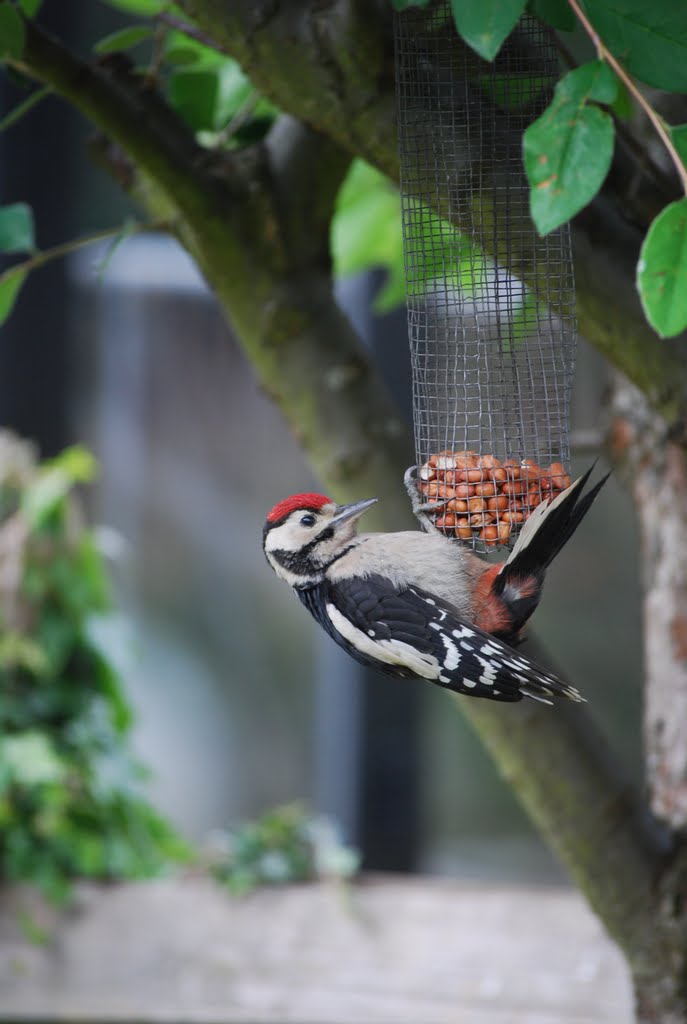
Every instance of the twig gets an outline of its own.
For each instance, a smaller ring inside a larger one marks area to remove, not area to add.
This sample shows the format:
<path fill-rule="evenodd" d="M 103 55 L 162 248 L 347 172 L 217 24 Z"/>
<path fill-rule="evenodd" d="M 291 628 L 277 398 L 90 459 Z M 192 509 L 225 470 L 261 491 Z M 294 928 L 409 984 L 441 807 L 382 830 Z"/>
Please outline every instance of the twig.
<path fill-rule="evenodd" d="M 162 11 L 157 16 L 157 21 L 177 30 L 205 46 L 227 56 L 225 52 L 219 44 L 210 36 L 195 26 L 172 14 Z"/>
<path fill-rule="evenodd" d="M 11 110 L 0 122 L 0 134 L 17 122 L 37 104 L 52 92 L 52 87 L 46 86 L 36 90 L 30 95 Z"/>
<path fill-rule="evenodd" d="M 20 271 L 27 273 L 36 269 L 54 260 L 70 254 L 95 243 L 117 237 L 123 229 L 121 225 L 116 228 L 105 230 L 63 243 L 48 249 L 37 252 L 25 261 L 15 264 L 0 274 L 0 284 L 13 275 Z M 129 226 L 128 231 L 129 236 L 151 231 L 170 231 L 171 227 L 169 221 L 160 220 L 151 222 L 137 223 Z"/>
<path fill-rule="evenodd" d="M 229 141 L 249 120 L 254 110 L 261 98 L 260 94 L 257 90 L 253 90 L 244 101 L 227 124 L 221 131 L 218 136 L 218 144 L 223 144 Z"/>
<path fill-rule="evenodd" d="M 687 170 L 676 149 L 663 121 L 642 93 L 630 75 L 626 72 L 600 38 L 596 30 L 580 7 L 577 0 L 568 0 L 569 5 L 573 11 L 595 47 L 599 59 L 606 61 L 613 69 L 644 111 L 665 147 L 680 179 L 683 190 L 687 193 Z"/>

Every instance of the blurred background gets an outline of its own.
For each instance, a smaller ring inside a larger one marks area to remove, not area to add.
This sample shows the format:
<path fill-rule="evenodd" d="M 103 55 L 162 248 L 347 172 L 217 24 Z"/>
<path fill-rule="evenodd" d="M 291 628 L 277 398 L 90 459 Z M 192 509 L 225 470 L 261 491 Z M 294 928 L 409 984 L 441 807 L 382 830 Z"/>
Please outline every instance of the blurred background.
<path fill-rule="evenodd" d="M 89 498 L 89 517 L 104 530 L 120 612 L 103 639 L 121 667 L 136 715 L 135 750 L 152 773 L 148 791 L 152 800 L 192 841 L 286 801 L 300 799 L 337 820 L 370 869 L 540 882 L 564 881 L 562 870 L 545 849 L 450 699 L 436 687 L 395 682 L 362 670 L 323 636 L 286 587 L 275 579 L 261 555 L 261 528 L 268 509 L 283 496 L 319 487 L 275 408 L 256 385 L 248 364 L 197 271 L 183 252 L 166 237 L 146 236 L 123 242 L 102 275 L 95 273 L 103 254 L 91 250 L 30 275 L 12 317 L 0 332 L 0 424 L 36 441 L 43 456 L 79 441 L 95 453 L 102 470 Z M 640 613 L 635 528 L 629 499 L 613 480 L 551 572 L 534 628 L 559 671 L 582 689 L 635 780 L 640 776 Z M 29 202 L 35 210 L 41 248 L 118 221 L 128 212 L 125 199 L 86 155 L 89 129 L 58 100 L 50 98 L 0 137 L 0 203 Z M 401 407 L 410 415 L 409 358 L 404 308 L 374 313 L 381 271 L 346 276 L 337 283 L 339 301 L 374 353 Z M 575 470 L 583 469 L 595 456 L 594 443 L 603 440 L 605 380 L 602 361 L 581 340 L 574 399 Z M 46 9 L 63 39 L 77 48 L 120 24 L 113 11 L 72 1 Z M 0 100 L 4 111 L 14 103 L 12 84 L 3 79 Z M 51 152 L 51 189 L 44 188 L 44 153 Z"/>

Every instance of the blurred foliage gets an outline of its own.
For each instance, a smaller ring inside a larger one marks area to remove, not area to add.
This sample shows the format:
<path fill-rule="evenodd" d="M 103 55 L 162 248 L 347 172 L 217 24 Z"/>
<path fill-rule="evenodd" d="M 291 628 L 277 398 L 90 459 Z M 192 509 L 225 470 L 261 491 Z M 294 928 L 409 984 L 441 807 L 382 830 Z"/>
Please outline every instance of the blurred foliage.
<path fill-rule="evenodd" d="M 137 794 L 142 772 L 130 756 L 126 741 L 132 718 L 115 671 L 96 644 L 89 626 L 109 608 L 108 582 L 91 533 L 82 524 L 72 490 L 76 484 L 91 480 L 96 469 L 92 457 L 81 448 L 70 448 L 54 460 L 37 466 L 31 446 L 0 432 L 0 879 L 33 881 L 54 901 L 68 896 L 70 880 L 78 876 L 102 879 L 147 877 L 158 873 L 171 861 L 187 857 L 186 848 L 167 823 Z"/>
<path fill-rule="evenodd" d="M 276 807 L 254 822 L 244 824 L 232 831 L 214 833 L 209 851 L 211 871 L 233 894 L 242 895 L 263 884 L 283 884 L 307 881 L 328 877 L 344 879 L 351 877 L 359 868 L 359 855 L 351 848 L 343 845 L 335 827 L 329 819 L 313 816 L 301 805 L 296 803 Z"/>
<path fill-rule="evenodd" d="M 377 267 L 386 270 L 386 279 L 375 299 L 374 307 L 377 312 L 386 312 L 405 302 L 405 282 L 399 190 L 381 173 L 359 158 L 353 162 L 337 198 L 336 208 L 331 227 L 331 244 L 334 273 L 343 277 Z"/>

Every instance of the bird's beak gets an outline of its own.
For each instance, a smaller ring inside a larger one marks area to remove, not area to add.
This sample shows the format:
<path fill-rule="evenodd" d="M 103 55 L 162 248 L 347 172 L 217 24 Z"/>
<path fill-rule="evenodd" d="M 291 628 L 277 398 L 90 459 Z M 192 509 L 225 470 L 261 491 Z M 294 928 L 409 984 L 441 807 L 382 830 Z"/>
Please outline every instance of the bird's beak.
<path fill-rule="evenodd" d="M 378 501 L 377 497 L 356 502 L 348 505 L 340 506 L 338 511 L 331 521 L 331 525 L 337 527 L 346 522 L 354 521 L 359 517 L 374 504 Z"/>

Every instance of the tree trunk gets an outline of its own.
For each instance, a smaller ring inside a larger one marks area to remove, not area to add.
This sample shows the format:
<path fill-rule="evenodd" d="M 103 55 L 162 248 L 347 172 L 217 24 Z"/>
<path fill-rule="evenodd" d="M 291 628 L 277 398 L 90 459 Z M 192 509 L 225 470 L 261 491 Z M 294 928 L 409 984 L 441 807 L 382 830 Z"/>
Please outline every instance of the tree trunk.
<path fill-rule="evenodd" d="M 645 682 L 644 731 L 646 777 L 651 809 L 670 829 L 674 838 L 683 834 L 687 820 L 687 744 L 684 739 L 687 720 L 687 457 L 684 450 L 666 436 L 665 423 L 651 410 L 644 396 L 619 373 L 614 376 L 610 451 L 634 495 L 640 534 L 640 556 L 644 587 L 643 605 Z M 656 928 L 672 936 L 669 973 L 661 982 L 634 973 L 640 1020 L 668 1024 L 687 1021 L 687 916 L 685 904 L 687 861 L 682 848 L 656 889 Z"/>

